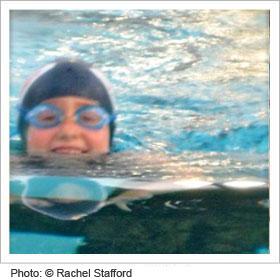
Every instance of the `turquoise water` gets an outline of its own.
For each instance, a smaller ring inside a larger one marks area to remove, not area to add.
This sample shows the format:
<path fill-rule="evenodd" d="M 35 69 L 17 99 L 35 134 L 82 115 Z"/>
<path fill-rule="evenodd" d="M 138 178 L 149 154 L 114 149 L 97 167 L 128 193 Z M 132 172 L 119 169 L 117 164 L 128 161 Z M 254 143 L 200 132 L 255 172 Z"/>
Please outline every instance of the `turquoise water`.
<path fill-rule="evenodd" d="M 264 11 L 175 10 L 155 11 L 143 10 L 107 11 L 15 11 L 11 13 L 11 74 L 10 99 L 11 171 L 13 178 L 20 175 L 39 176 L 30 183 L 27 196 L 34 196 L 36 192 L 30 191 L 40 176 L 81 176 L 85 178 L 116 178 L 152 182 L 169 180 L 171 188 L 174 181 L 195 176 L 207 182 L 226 182 L 236 180 L 268 183 L 269 119 L 269 32 L 268 13 Z M 151 199 L 131 200 L 132 213 L 123 211 L 112 204 L 78 221 L 62 221 L 31 208 L 18 201 L 12 204 L 11 219 L 11 232 L 25 232 L 86 237 L 86 246 L 82 242 L 76 252 L 95 253 L 127 252 L 131 253 L 156 252 L 150 241 L 154 239 L 157 243 L 157 253 L 231 253 L 264 252 L 268 247 L 268 212 L 268 191 L 248 191 L 244 197 L 243 192 L 224 192 L 220 189 L 188 194 L 180 192 L 156 195 Z M 19 101 L 19 91 L 26 78 L 39 67 L 60 56 L 77 56 L 92 63 L 106 75 L 111 83 L 118 118 L 112 156 L 103 163 L 75 162 L 66 166 L 64 160 L 40 162 L 23 155 L 16 127 L 16 107 Z M 29 249 L 16 237 L 12 247 L 14 253 Z M 114 230 L 118 222 L 128 230 L 122 236 Z M 17 221 L 23 214 L 34 219 Z M 20 182 L 14 180 L 13 189 L 20 189 Z M 173 224 L 173 220 L 181 221 L 181 227 Z M 244 235 L 248 236 L 246 240 L 236 242 Z M 203 241 L 202 234 L 205 230 L 208 234 Z"/>

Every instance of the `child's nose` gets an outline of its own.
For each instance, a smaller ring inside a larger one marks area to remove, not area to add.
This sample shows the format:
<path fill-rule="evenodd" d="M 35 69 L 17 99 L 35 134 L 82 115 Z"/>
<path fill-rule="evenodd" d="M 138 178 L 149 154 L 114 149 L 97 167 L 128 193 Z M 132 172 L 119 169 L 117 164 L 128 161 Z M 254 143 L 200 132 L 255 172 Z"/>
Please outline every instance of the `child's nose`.
<path fill-rule="evenodd" d="M 67 118 L 60 124 L 59 129 L 57 136 L 57 137 L 65 139 L 71 138 L 75 138 L 80 136 L 80 126 L 76 124 L 76 123 L 73 119 L 69 118 Z"/>

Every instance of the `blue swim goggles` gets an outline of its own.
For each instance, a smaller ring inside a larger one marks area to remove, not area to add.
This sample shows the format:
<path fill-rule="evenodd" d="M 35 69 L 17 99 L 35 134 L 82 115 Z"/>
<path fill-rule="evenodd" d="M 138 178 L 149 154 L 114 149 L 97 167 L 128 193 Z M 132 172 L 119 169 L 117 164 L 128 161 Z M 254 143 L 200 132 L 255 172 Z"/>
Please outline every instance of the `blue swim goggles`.
<path fill-rule="evenodd" d="M 27 113 L 25 117 L 26 122 L 33 126 L 37 128 L 44 129 L 52 128 L 57 126 L 62 123 L 65 118 L 64 112 L 56 106 L 51 104 L 44 103 L 37 106 Z M 113 114 L 109 114 L 103 108 L 96 105 L 87 105 L 81 107 L 75 112 L 74 117 L 76 123 L 85 128 L 93 130 L 98 130 L 111 122 L 115 120 L 116 116 Z"/>

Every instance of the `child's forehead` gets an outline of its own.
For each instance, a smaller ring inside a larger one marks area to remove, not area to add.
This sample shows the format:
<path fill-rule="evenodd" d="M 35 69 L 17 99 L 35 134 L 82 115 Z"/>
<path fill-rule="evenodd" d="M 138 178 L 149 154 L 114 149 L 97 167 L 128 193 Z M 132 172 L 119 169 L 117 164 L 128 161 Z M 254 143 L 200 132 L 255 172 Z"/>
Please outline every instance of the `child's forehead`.
<path fill-rule="evenodd" d="M 65 108 L 69 106 L 77 108 L 78 107 L 88 105 L 99 105 L 99 102 L 95 100 L 82 97 L 71 96 L 67 96 L 65 97 L 59 97 L 48 99 L 42 102 L 43 103 L 53 104 L 54 105 Z"/>

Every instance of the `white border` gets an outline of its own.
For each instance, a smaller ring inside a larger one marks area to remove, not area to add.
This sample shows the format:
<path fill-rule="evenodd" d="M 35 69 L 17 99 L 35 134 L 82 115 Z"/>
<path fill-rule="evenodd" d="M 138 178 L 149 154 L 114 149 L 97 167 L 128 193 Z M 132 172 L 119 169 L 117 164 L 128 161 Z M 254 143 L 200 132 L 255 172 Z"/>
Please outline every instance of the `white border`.
<path fill-rule="evenodd" d="M 275 255 L 279 263 L 279 201 L 280 197 L 279 190 L 279 124 L 279 2 L 277 1 L 276 7 L 270 9 L 270 14 L 271 18 L 270 23 L 270 89 L 270 172 L 270 213 L 271 217 L 270 224 L 270 249 L 271 255 Z"/>
<path fill-rule="evenodd" d="M 271 11 L 271 49 L 270 64 L 271 73 L 270 77 L 271 81 L 270 87 L 271 101 L 271 124 L 270 128 L 271 154 L 271 165 L 270 169 L 271 183 L 271 188 L 270 192 L 271 200 L 271 209 L 270 246 L 271 251 L 268 255 L 221 255 L 145 255 L 66 255 L 45 255 L 21 255 L 9 254 L 9 199 L 9 192 L 8 188 L 9 184 L 9 74 L 9 10 L 32 9 L 73 9 L 77 10 L 86 9 L 123 9 L 159 9 L 159 1 L 135 2 L 121 1 L 107 2 L 80 1 L 72 2 L 67 1 L 67 8 L 65 8 L 66 2 L 55 2 L 47 1 L 43 2 L 19 1 L 11 2 L 3 1 L 1 4 L 1 40 L 2 44 L 1 61 L 1 130 L 2 137 L 1 148 L 1 223 L 1 261 L 5 263 L 49 263 L 59 263 L 63 258 L 63 263 L 174 263 L 275 263 L 279 261 L 279 171 L 279 161 L 278 157 L 279 151 L 279 86 L 278 82 L 279 72 L 279 2 L 275 1 L 231 2 L 227 1 L 220 2 L 216 1 L 210 2 L 193 2 L 180 1 L 160 2 L 160 9 L 266 9 Z"/>

